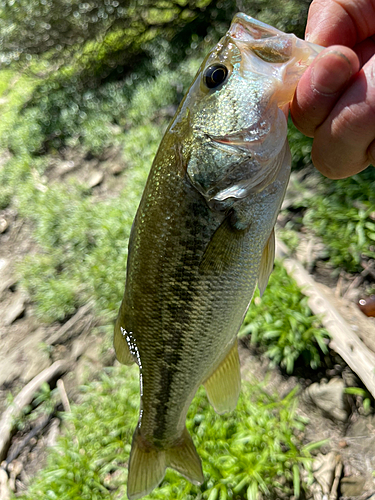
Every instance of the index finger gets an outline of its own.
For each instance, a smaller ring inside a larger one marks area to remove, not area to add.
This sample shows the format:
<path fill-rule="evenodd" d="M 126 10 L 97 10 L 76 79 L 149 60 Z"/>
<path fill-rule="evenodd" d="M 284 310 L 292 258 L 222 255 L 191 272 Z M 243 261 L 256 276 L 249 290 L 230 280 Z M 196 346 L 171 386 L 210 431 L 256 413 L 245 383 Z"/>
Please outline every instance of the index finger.
<path fill-rule="evenodd" d="M 310 6 L 306 31 L 306 39 L 311 42 L 326 46 L 337 44 L 352 47 L 375 34 L 375 0 L 314 0 Z"/>

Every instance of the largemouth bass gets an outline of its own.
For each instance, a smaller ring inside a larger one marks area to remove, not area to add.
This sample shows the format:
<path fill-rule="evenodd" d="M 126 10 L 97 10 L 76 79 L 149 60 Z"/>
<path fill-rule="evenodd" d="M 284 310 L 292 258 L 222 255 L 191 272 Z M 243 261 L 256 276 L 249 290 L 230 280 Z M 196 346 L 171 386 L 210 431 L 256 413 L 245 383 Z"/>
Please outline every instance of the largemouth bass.
<path fill-rule="evenodd" d="M 185 424 L 188 408 L 199 386 L 204 383 L 209 400 L 218 413 L 234 410 L 240 390 L 240 369 L 236 337 L 257 285 L 264 292 L 274 261 L 274 224 L 283 199 L 290 172 L 290 160 L 285 109 L 292 97 L 298 80 L 320 49 L 241 13 L 236 15 L 228 32 L 206 57 L 160 144 L 133 225 L 130 238 L 125 292 L 116 324 L 114 341 L 117 357 L 124 364 L 137 363 L 140 371 L 141 408 L 139 422 L 134 433 L 129 463 L 128 496 L 130 500 L 139 499 L 161 483 L 167 466 L 175 469 L 193 483 L 200 484 L 204 479 L 200 460 Z"/>

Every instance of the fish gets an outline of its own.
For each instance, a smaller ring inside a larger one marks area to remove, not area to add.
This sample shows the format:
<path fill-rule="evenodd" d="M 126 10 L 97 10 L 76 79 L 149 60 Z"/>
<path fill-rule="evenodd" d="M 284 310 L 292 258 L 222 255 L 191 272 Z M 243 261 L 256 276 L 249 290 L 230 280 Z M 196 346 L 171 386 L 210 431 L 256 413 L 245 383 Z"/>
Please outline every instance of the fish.
<path fill-rule="evenodd" d="M 273 267 L 275 251 L 274 225 L 284 196 L 290 173 L 291 158 L 287 138 L 287 109 L 300 77 L 319 52 L 319 47 L 278 30 L 243 13 L 237 13 L 229 30 L 205 58 L 168 128 L 157 151 L 133 224 L 129 240 L 125 290 L 115 326 L 114 345 L 118 360 L 125 365 L 138 363 L 140 378 L 140 417 L 133 436 L 128 468 L 127 493 L 129 500 L 135 500 L 149 493 L 162 481 L 167 467 L 174 469 L 194 484 L 200 485 L 204 480 L 201 462 L 185 423 L 188 408 L 199 386 L 204 385 L 209 400 L 218 414 L 233 410 L 236 406 L 241 384 L 237 336 L 256 287 L 263 293 Z"/>

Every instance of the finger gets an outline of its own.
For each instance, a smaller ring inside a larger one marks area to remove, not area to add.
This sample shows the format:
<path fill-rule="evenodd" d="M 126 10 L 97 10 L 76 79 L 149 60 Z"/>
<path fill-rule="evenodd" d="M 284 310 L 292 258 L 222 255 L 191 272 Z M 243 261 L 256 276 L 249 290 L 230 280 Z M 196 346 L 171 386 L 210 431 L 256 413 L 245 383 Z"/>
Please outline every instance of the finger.
<path fill-rule="evenodd" d="M 308 136 L 313 137 L 316 129 L 320 125 L 325 121 L 339 99 L 341 94 L 348 84 L 353 74 L 357 73 L 359 69 L 359 63 L 358 58 L 352 50 L 346 47 L 340 46 L 334 46 L 323 51 L 306 71 L 302 77 L 298 85 L 290 108 L 293 121 L 299 130 Z"/>
<path fill-rule="evenodd" d="M 375 37 L 372 37 L 367 39 L 353 47 L 353 49 L 359 58 L 360 63 L 361 67 L 375 54 Z"/>
<path fill-rule="evenodd" d="M 368 155 L 371 166 L 372 164 L 375 168 L 375 139 L 370 145 L 368 149 Z"/>
<path fill-rule="evenodd" d="M 326 46 L 336 44 L 345 45 L 351 47 L 374 34 L 375 30 L 375 0 L 313 0 L 309 10 L 308 20 L 306 30 L 306 39 L 311 42 Z"/>
<path fill-rule="evenodd" d="M 314 165 L 326 176 L 335 179 L 348 177 L 364 169 L 375 160 L 375 147 L 374 143 L 375 135 L 375 56 L 373 56 L 355 76 L 351 84 L 344 93 L 326 120 L 316 130 L 312 150 L 312 157 Z"/>

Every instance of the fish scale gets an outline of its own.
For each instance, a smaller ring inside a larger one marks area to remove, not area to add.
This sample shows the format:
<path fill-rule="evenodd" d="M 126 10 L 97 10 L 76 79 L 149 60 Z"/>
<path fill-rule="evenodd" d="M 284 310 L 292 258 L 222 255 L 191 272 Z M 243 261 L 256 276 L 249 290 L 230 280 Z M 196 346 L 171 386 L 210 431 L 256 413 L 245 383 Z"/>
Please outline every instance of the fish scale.
<path fill-rule="evenodd" d="M 126 364 L 136 361 L 140 368 L 141 406 L 139 422 L 134 433 L 129 463 L 128 498 L 134 500 L 150 492 L 163 479 L 166 467 L 172 467 L 195 484 L 201 484 L 204 478 L 199 457 L 185 425 L 187 411 L 198 387 L 204 384 L 210 401 L 218 413 L 234 409 L 240 389 L 240 372 L 236 338 L 257 284 L 263 293 L 274 261 L 274 224 L 284 196 L 290 170 L 290 155 L 286 137 L 286 118 L 282 109 L 291 99 L 299 77 L 318 52 L 317 47 L 239 13 L 233 20 L 230 30 L 204 60 L 162 141 L 152 166 L 130 235 L 125 293 L 115 327 L 115 348 L 118 359 Z"/>

